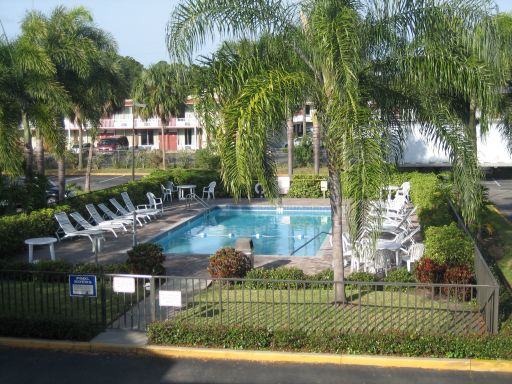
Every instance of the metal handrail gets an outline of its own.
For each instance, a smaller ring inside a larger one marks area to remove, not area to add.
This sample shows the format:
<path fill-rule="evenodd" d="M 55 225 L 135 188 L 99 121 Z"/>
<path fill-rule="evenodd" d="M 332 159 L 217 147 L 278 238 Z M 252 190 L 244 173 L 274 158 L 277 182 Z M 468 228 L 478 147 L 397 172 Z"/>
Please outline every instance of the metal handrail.
<path fill-rule="evenodd" d="M 191 193 L 186 196 L 187 205 L 188 209 L 190 206 L 190 202 L 193 200 L 195 200 L 201 204 L 205 209 L 210 210 L 211 207 L 207 204 L 204 200 L 194 193 Z"/>
<path fill-rule="evenodd" d="M 290 254 L 290 256 L 294 254 L 298 251 L 303 248 L 311 242 L 315 240 L 318 237 L 323 234 L 331 235 L 330 234 L 332 233 L 323 231 L 316 235 L 311 239 L 298 248 L 293 250 Z"/>

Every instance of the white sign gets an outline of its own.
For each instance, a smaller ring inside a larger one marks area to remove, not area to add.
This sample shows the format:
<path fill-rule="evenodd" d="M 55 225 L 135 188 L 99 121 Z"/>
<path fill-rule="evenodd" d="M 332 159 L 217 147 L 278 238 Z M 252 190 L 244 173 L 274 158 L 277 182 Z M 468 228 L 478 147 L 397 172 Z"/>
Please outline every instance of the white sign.
<path fill-rule="evenodd" d="M 323 192 L 328 190 L 328 182 L 326 180 L 322 180 L 320 184 L 321 190 Z"/>
<path fill-rule="evenodd" d="M 159 305 L 162 306 L 182 307 L 181 295 L 181 291 L 166 291 L 160 290 L 159 293 Z"/>
<path fill-rule="evenodd" d="M 114 292 L 125 293 L 135 293 L 135 278 L 131 277 L 113 277 L 113 290 Z"/>

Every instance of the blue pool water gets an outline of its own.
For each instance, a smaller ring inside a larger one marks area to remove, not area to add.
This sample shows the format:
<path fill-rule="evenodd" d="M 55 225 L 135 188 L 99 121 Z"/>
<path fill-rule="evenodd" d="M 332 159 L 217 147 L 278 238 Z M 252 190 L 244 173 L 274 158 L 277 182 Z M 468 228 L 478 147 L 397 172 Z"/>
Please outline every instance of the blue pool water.
<path fill-rule="evenodd" d="M 314 256 L 331 230 L 331 213 L 329 208 L 286 208 L 280 212 L 274 207 L 264 208 L 259 207 L 235 208 L 214 208 L 208 215 L 203 214 L 155 238 L 153 242 L 162 245 L 165 253 L 178 254 L 212 254 L 221 247 L 234 246 L 237 237 L 250 237 L 253 241 L 255 255 L 277 255 Z"/>

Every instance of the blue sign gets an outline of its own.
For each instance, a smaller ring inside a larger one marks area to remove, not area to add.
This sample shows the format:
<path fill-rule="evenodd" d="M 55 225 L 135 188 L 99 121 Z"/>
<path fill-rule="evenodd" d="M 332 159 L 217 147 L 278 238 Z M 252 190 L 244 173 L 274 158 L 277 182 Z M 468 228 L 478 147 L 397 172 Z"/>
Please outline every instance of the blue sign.
<path fill-rule="evenodd" d="M 89 297 L 97 297 L 97 283 L 96 276 L 92 275 L 69 275 L 69 282 L 70 296 Z"/>

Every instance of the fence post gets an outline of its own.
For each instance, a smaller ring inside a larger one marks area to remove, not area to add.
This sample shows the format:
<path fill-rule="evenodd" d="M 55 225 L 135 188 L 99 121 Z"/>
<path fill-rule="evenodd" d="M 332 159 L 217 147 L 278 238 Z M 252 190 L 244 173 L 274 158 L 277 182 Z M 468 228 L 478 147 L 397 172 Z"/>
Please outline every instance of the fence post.
<path fill-rule="evenodd" d="M 105 330 L 106 329 L 107 325 L 106 302 L 106 298 L 105 275 L 101 273 L 100 278 L 101 285 L 100 289 L 101 307 L 101 316 L 102 326 Z"/>
<path fill-rule="evenodd" d="M 151 312 L 151 322 L 154 322 L 156 319 L 156 293 L 155 280 L 154 276 L 151 276 L 150 281 L 150 292 Z"/>

